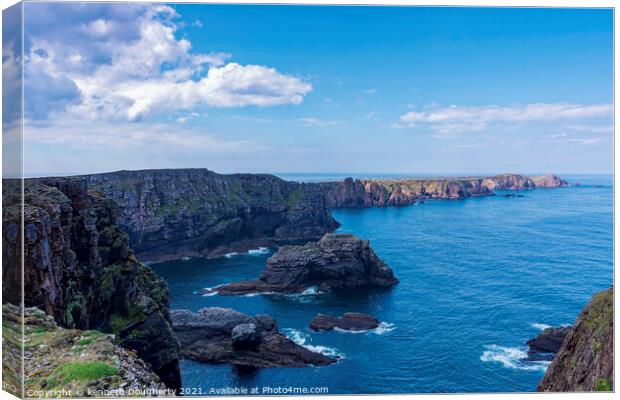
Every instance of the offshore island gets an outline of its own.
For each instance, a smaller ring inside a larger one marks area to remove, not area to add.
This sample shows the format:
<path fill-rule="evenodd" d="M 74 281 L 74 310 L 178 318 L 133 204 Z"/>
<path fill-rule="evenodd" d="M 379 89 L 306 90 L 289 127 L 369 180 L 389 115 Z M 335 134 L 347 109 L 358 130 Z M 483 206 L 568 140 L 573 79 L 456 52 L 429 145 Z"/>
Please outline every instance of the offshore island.
<path fill-rule="evenodd" d="M 388 289 L 400 282 L 394 271 L 374 252 L 368 240 L 348 234 L 333 234 L 340 224 L 333 216 L 331 209 L 409 206 L 432 200 L 458 201 L 466 198 L 495 196 L 497 191 L 518 191 L 569 187 L 569 183 L 556 175 L 532 176 L 505 174 L 495 176 L 419 179 L 347 179 L 331 182 L 308 183 L 287 181 L 268 174 L 220 174 L 204 169 L 172 169 L 116 172 L 69 177 L 32 178 L 24 181 L 23 237 L 21 227 L 21 181 L 3 180 L 3 285 L 4 377 L 18 388 L 20 323 L 25 323 L 26 389 L 43 390 L 65 389 L 117 391 L 130 388 L 138 390 L 182 389 L 180 359 L 186 358 L 209 363 L 231 364 L 238 368 L 262 368 L 326 366 L 339 362 L 339 358 L 310 350 L 284 336 L 271 315 L 247 315 L 230 308 L 212 307 L 197 311 L 171 310 L 167 283 L 144 263 L 193 257 L 215 258 L 260 247 L 278 248 L 257 278 L 211 288 L 207 294 L 238 295 L 269 293 L 301 293 L 313 287 L 325 292 L 375 286 Z M 547 357 L 553 360 L 537 390 L 546 391 L 613 390 L 613 288 L 595 295 L 570 328 L 551 328 L 529 342 L 532 358 Z M 351 311 L 341 316 L 319 315 L 308 323 L 315 331 L 376 329 L 382 316 L 356 313 L 351 303 Z M 24 320 L 15 304 L 21 301 L 21 256 L 24 260 Z"/>

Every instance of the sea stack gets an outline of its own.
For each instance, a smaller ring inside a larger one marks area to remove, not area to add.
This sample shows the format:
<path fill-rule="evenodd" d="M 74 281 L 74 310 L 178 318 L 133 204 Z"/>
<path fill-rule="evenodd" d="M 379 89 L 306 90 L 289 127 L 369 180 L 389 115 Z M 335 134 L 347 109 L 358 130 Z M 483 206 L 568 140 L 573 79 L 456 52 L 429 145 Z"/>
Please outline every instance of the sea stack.
<path fill-rule="evenodd" d="M 283 246 L 272 256 L 267 260 L 267 266 L 258 279 L 238 282 L 222 286 L 212 290 L 224 295 L 239 295 L 253 293 L 300 293 L 312 287 L 317 287 L 322 291 L 356 288 L 366 286 L 389 287 L 399 282 L 392 271 L 376 254 L 372 249 L 368 240 L 363 240 L 349 234 L 326 234 L 317 242 L 311 242 L 301 246 Z"/>

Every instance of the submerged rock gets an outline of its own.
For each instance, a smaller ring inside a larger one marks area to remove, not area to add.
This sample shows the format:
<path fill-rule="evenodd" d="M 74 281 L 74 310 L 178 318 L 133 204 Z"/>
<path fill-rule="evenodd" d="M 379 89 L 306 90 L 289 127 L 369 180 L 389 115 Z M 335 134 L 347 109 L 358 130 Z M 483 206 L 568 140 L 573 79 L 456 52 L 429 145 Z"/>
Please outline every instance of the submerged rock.
<path fill-rule="evenodd" d="M 311 329 L 317 331 L 328 331 L 337 328 L 344 330 L 355 331 L 362 331 L 374 329 L 379 326 L 379 321 L 373 316 L 361 313 L 349 312 L 340 317 L 319 314 L 311 321 L 310 326 Z"/>
<path fill-rule="evenodd" d="M 327 234 L 317 242 L 312 242 L 302 246 L 282 246 L 267 262 L 267 267 L 257 280 L 250 280 L 233 283 L 209 290 L 225 295 L 237 295 L 266 292 L 285 293 L 299 293 L 313 286 L 318 286 L 320 290 L 326 290 L 352 288 L 364 286 L 391 286 L 400 282 L 394 276 L 393 272 L 375 253 L 371 248 L 368 240 L 363 240 L 349 234 Z"/>
<path fill-rule="evenodd" d="M 174 330 L 181 345 L 182 354 L 187 358 L 210 363 L 230 363 L 238 367 L 266 368 L 279 367 L 296 367 L 328 365 L 338 360 L 313 351 L 298 345 L 285 336 L 278 332 L 275 321 L 271 316 L 265 315 L 250 316 L 229 308 L 211 307 L 202 309 L 196 313 L 186 310 L 172 310 L 171 314 Z"/>
<path fill-rule="evenodd" d="M 559 391 L 613 391 L 614 354 L 613 345 L 614 338 L 613 329 L 614 312 L 613 287 L 595 295 L 578 316 L 574 326 L 569 332 L 562 344 L 557 355 L 550 365 L 538 387 L 538 391 L 552 392 Z"/>

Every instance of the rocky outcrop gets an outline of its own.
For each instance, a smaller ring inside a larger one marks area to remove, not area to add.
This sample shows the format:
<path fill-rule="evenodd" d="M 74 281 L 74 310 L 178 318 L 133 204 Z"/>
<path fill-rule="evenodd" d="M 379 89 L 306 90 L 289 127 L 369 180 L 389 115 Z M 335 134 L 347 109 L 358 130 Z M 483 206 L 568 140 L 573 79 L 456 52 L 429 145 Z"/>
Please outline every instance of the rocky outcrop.
<path fill-rule="evenodd" d="M 186 310 L 175 310 L 171 311 L 174 330 L 181 344 L 182 352 L 185 357 L 203 362 L 214 363 L 230 363 L 239 367 L 261 368 L 318 366 L 332 364 L 338 360 L 309 350 L 296 344 L 285 336 L 278 332 L 275 321 L 271 316 L 265 315 L 250 316 L 228 308 L 211 307 L 203 309 L 196 313 Z"/>
<path fill-rule="evenodd" d="M 548 368 L 538 387 L 538 391 L 609 391 L 613 390 L 613 339 L 613 287 L 605 291 L 597 293 L 579 315 L 574 326 L 567 335 L 557 355 Z"/>
<path fill-rule="evenodd" d="M 552 327 L 544 329 L 541 333 L 534 338 L 527 341 L 527 345 L 532 349 L 538 351 L 552 353 L 557 353 L 559 350 L 565 338 L 572 328 L 570 327 L 560 327 L 556 328 Z"/>
<path fill-rule="evenodd" d="M 527 176 L 516 174 L 503 174 L 485 178 L 482 184 L 491 190 L 529 190 L 539 188 L 556 188 L 569 186 L 569 183 L 556 175 Z"/>
<path fill-rule="evenodd" d="M 119 226 L 129 235 L 130 244 L 141 261 L 181 258 L 183 256 L 200 256 L 217 257 L 233 251 L 240 252 L 260 246 L 269 246 L 282 241 L 315 240 L 339 226 L 332 216 L 320 187 L 316 185 L 285 181 L 272 175 L 258 174 L 243 174 L 223 175 L 204 169 L 169 169 L 163 170 L 123 171 L 88 176 L 89 186 L 117 202 L 122 211 L 118 219 Z"/>
<path fill-rule="evenodd" d="M 113 337 L 94 330 L 65 329 L 58 327 L 51 316 L 36 308 L 27 308 L 22 311 L 16 306 L 5 304 L 2 311 L 4 319 L 3 330 L 3 352 L 11 351 L 12 347 L 7 345 L 6 341 L 21 341 L 23 328 L 25 393 L 42 393 L 41 395 L 28 397 L 123 397 L 129 395 L 173 395 L 153 372 L 151 368 L 133 352 L 114 344 Z"/>
<path fill-rule="evenodd" d="M 546 328 L 534 338 L 527 341 L 528 349 L 526 361 L 551 361 L 559 350 L 565 338 L 571 330 L 570 326 L 563 327 L 553 328 L 555 327 Z"/>
<path fill-rule="evenodd" d="M 320 314 L 313 318 L 310 324 L 310 328 L 315 331 L 329 331 L 335 328 L 351 331 L 364 331 L 374 329 L 379 326 L 379 321 L 375 318 L 373 316 L 361 313 L 348 312 L 339 317 Z"/>
<path fill-rule="evenodd" d="M 258 279 L 238 282 L 225 285 L 210 290 L 225 295 L 239 295 L 243 294 L 272 292 L 279 293 L 298 293 L 315 286 L 324 291 L 359 287 L 364 286 L 380 286 L 387 287 L 399 283 L 392 271 L 375 253 L 371 248 L 368 240 L 363 240 L 349 234 L 327 234 L 317 242 L 311 242 L 301 246 L 283 246 L 272 256 L 267 260 L 267 266 Z"/>
<path fill-rule="evenodd" d="M 532 176 L 531 178 L 534 183 L 536 188 L 552 188 L 567 187 L 571 185 L 566 181 L 560 177 L 556 175 L 544 175 L 540 176 Z"/>
<path fill-rule="evenodd" d="M 63 327 L 79 329 L 94 329 L 117 334 L 121 346 L 134 350 L 144 361 L 148 362 L 166 385 L 174 389 L 180 388 L 179 356 L 178 344 L 170 327 L 167 285 L 151 269 L 137 261 L 128 244 L 128 236 L 115 224 L 120 211 L 116 203 L 96 192 L 87 191 L 88 181 L 83 178 L 43 178 L 24 181 L 24 260 L 23 273 L 25 306 L 41 308 Z M 16 201 L 3 206 L 3 287 L 20 287 L 22 274 L 20 254 L 21 234 L 21 203 Z M 20 304 L 19 292 L 3 292 L 3 302 Z"/>

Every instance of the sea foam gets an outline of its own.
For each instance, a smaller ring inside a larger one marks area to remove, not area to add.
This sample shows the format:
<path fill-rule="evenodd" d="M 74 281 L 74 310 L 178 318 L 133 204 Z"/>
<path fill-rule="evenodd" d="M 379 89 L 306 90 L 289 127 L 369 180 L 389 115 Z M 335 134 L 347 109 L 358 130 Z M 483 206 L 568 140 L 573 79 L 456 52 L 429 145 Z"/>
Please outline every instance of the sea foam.
<path fill-rule="evenodd" d="M 267 247 L 260 247 L 257 249 L 251 249 L 247 251 L 247 254 L 250 255 L 257 255 L 268 254 L 269 252 L 269 248 Z"/>
<path fill-rule="evenodd" d="M 497 362 L 502 364 L 505 368 L 522 370 L 527 371 L 545 371 L 550 363 L 549 361 L 531 361 L 527 360 L 527 353 L 524 349 L 512 347 L 506 347 L 493 344 L 485 346 L 486 349 L 479 359 L 484 362 Z"/>
<path fill-rule="evenodd" d="M 541 330 L 541 331 L 551 327 L 552 326 L 542 323 L 535 323 L 537 322 L 533 323 L 532 322 L 531 326 L 537 329 Z"/>
<path fill-rule="evenodd" d="M 381 322 L 377 328 L 366 330 L 350 330 L 342 329 L 338 327 L 335 327 L 334 330 L 341 333 L 349 333 L 353 334 L 368 333 L 373 333 L 378 335 L 382 335 L 389 332 L 393 331 L 395 328 L 394 324 L 386 322 Z"/>
<path fill-rule="evenodd" d="M 282 330 L 285 335 L 295 343 L 311 351 L 320 353 L 326 356 L 331 357 L 336 357 L 340 359 L 345 359 L 344 354 L 340 353 L 336 348 L 331 348 L 326 346 L 316 345 L 309 344 L 308 341 L 311 340 L 310 336 L 307 334 L 298 330 L 290 328 L 286 328 Z"/>

